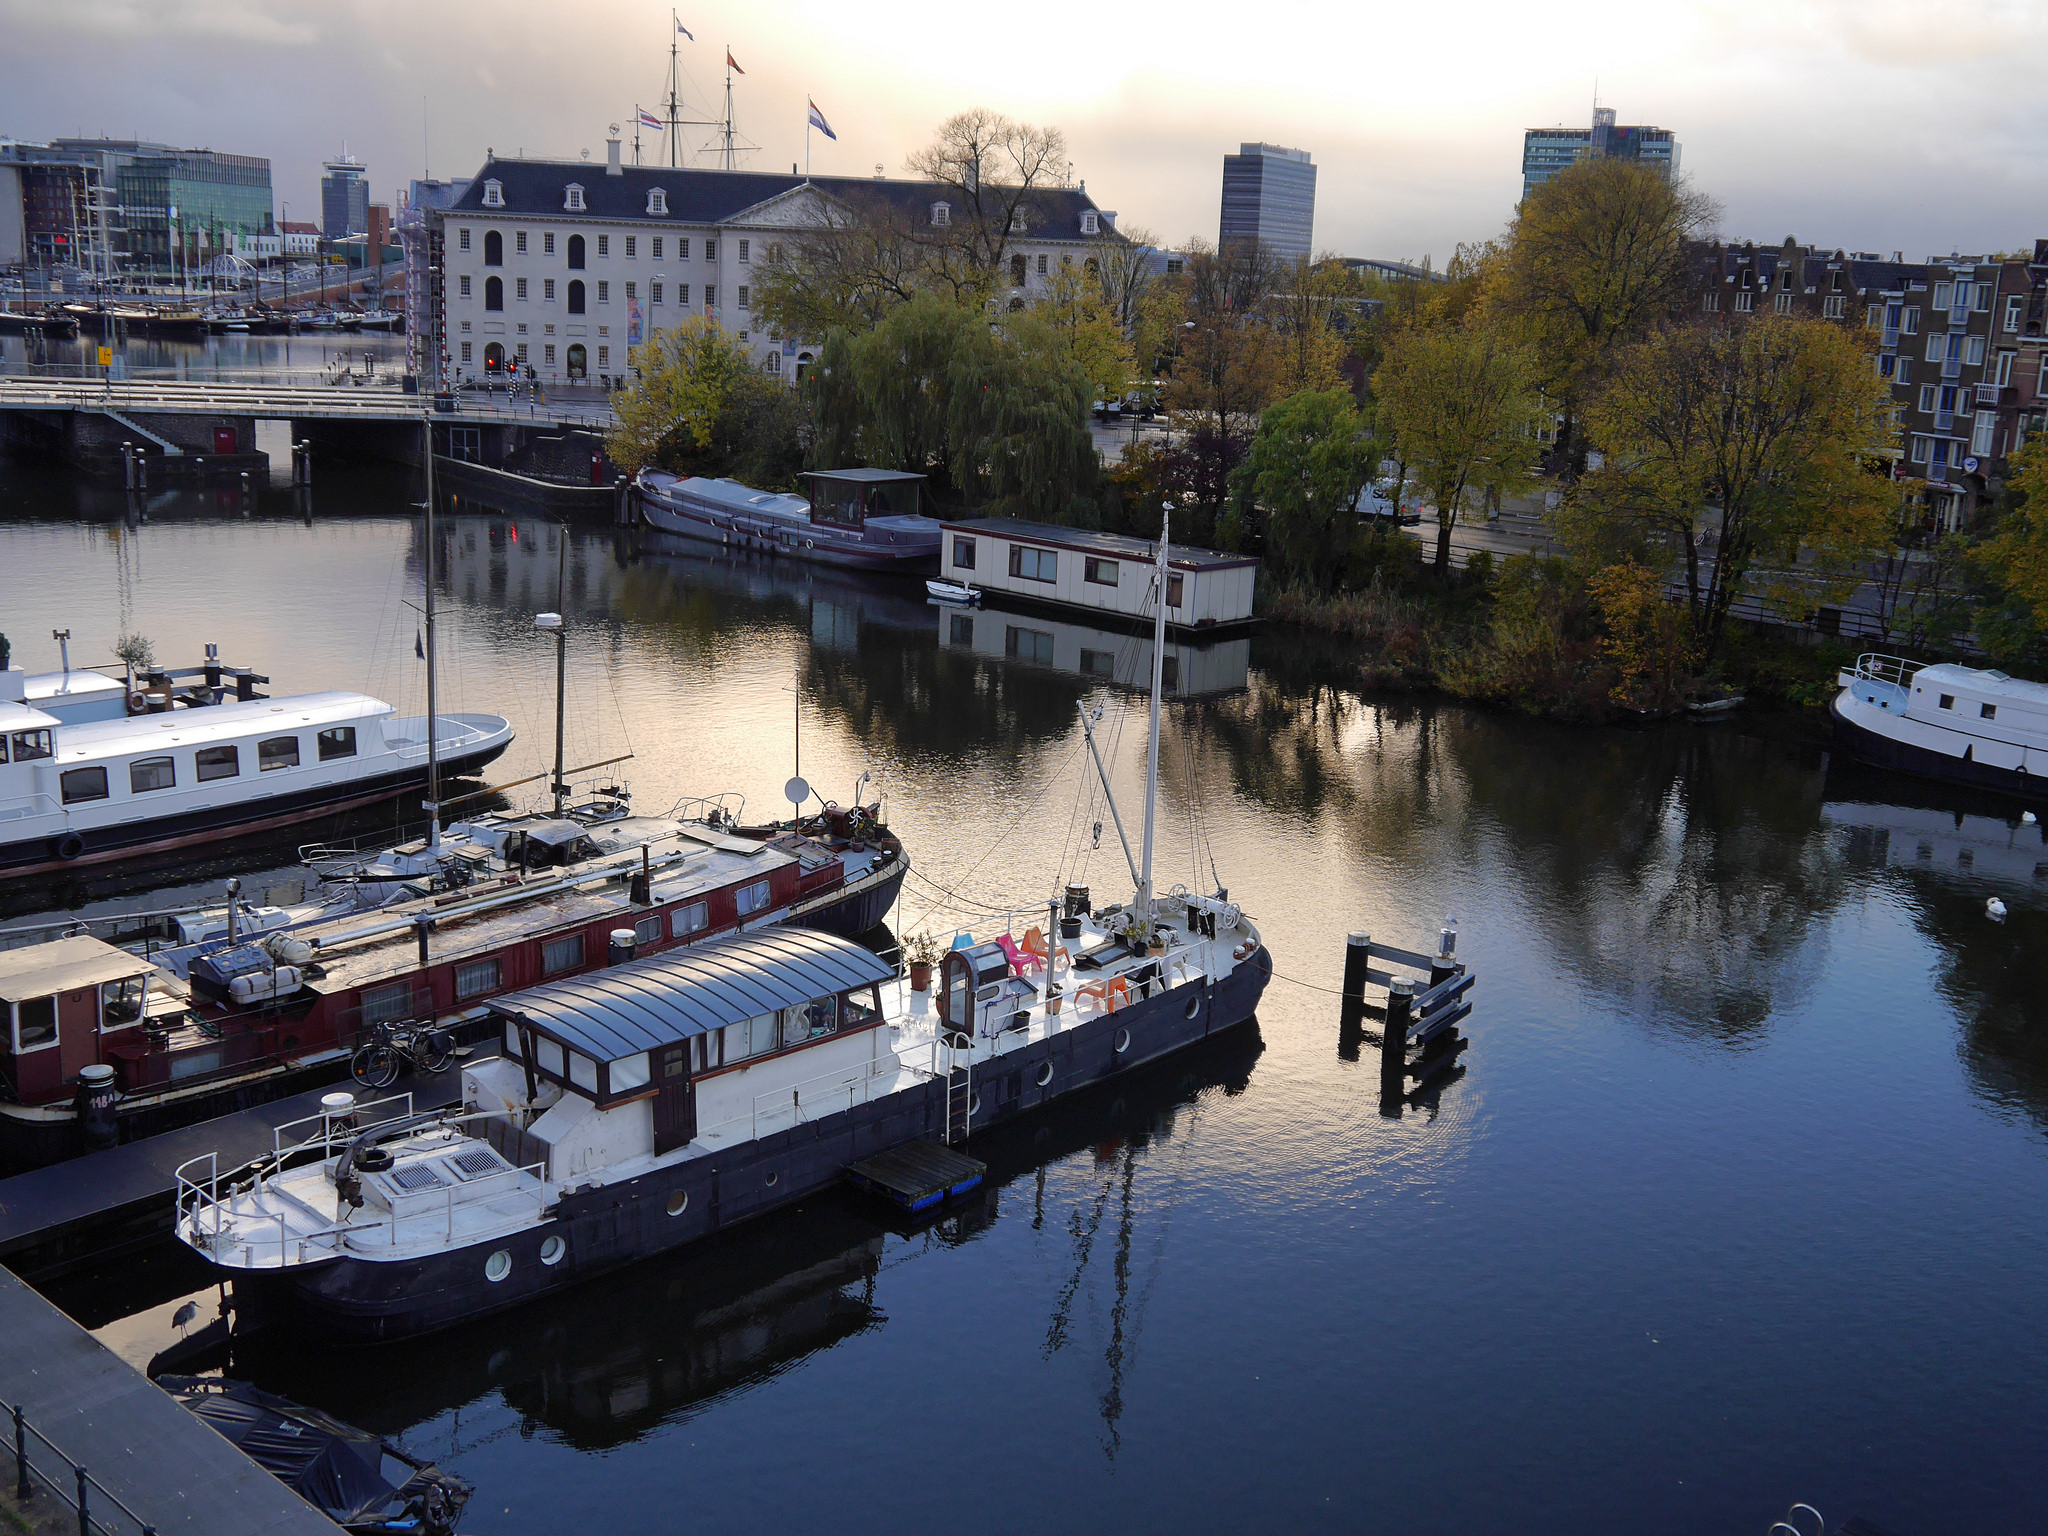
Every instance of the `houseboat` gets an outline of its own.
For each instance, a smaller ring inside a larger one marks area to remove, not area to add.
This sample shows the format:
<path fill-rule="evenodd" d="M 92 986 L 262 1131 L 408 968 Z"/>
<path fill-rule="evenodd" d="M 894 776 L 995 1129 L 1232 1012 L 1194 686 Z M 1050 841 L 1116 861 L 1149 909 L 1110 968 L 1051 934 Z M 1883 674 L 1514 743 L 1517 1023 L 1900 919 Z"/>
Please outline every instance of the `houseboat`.
<path fill-rule="evenodd" d="M 2048 799 L 2048 685 L 2014 679 L 2001 672 L 1949 664 L 1927 665 L 1872 653 L 1837 675 L 1841 691 L 1831 704 L 1836 747 L 1845 755 L 1873 766 L 2020 795 L 2032 800 Z"/>
<path fill-rule="evenodd" d="M 939 523 L 920 512 L 923 476 L 877 469 L 854 469 L 806 474 L 807 496 L 760 492 L 729 479 L 683 478 L 657 470 L 642 470 L 636 481 L 644 521 L 657 531 L 715 544 L 729 551 L 765 553 L 785 558 L 877 571 L 928 572 L 935 568 L 939 546 Z"/>
<path fill-rule="evenodd" d="M 1005 601 L 1149 629 L 1148 605 L 1151 572 L 1159 547 L 1153 542 L 1126 536 L 1002 518 L 942 522 L 940 580 L 952 586 L 976 590 L 983 601 L 999 594 Z M 1257 559 L 1178 545 L 1168 551 L 1167 628 L 1176 633 L 1240 630 L 1251 623 Z"/>
<path fill-rule="evenodd" d="M 148 673 L 134 688 L 110 674 L 72 670 L 33 676 L 11 666 L 0 671 L 0 871 L 23 876 L 217 842 L 224 833 L 260 832 L 383 799 L 429 779 L 427 717 L 402 717 L 385 701 L 357 693 L 327 692 L 273 698 L 255 690 L 267 677 L 221 665 L 213 646 L 204 667 Z M 436 713 L 435 747 L 441 777 L 471 776 L 504 752 L 514 737 L 508 721 L 496 715 Z"/>
<path fill-rule="evenodd" d="M 1044 609 L 1030 610 L 992 602 L 971 612 L 950 604 L 936 609 L 940 648 L 967 653 L 988 659 L 1043 667 L 1134 690 L 1148 688 L 1152 670 L 1151 637 L 1059 617 Z M 1178 698 L 1218 697 L 1247 687 L 1251 638 L 1241 633 L 1198 639 L 1185 635 L 1169 638 L 1161 669 L 1162 691 Z"/>
<path fill-rule="evenodd" d="M 87 1140 L 134 1139 L 335 1080 L 366 1029 L 382 1023 L 431 1022 L 469 1038 L 488 1028 L 488 1006 L 496 996 L 610 964 L 614 953 L 655 953 L 704 939 L 784 923 L 861 934 L 886 916 L 908 867 L 901 845 L 868 809 L 743 831 L 707 821 L 680 823 L 670 840 L 638 846 L 629 859 L 505 875 L 462 892 L 353 912 L 208 942 L 175 973 L 155 960 L 82 936 L 0 953 L 0 1164 L 15 1168 L 57 1161 L 83 1150 Z M 62 967 L 75 962 L 94 972 L 80 981 Z M 97 1082 L 118 1099 L 94 1101 Z"/>

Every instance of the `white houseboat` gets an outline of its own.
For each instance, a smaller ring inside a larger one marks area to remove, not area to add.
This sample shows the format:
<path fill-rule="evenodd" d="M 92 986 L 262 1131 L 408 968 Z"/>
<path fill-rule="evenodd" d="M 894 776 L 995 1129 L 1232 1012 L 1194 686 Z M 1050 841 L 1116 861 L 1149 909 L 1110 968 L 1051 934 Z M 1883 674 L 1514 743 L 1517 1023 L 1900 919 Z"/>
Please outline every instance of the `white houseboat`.
<path fill-rule="evenodd" d="M 936 610 L 940 648 L 970 653 L 985 658 L 1048 668 L 1135 690 L 1149 688 L 1152 666 L 1150 637 L 1048 615 L 1045 611 L 1023 612 L 993 602 L 972 609 L 940 604 Z M 1169 637 L 1161 669 L 1163 692 L 1178 698 L 1218 697 L 1247 687 L 1251 637 L 1240 634 L 1205 641 Z"/>
<path fill-rule="evenodd" d="M 1003 595 L 1009 601 L 1097 615 L 1150 628 L 1148 592 L 1157 543 L 1132 537 L 1002 518 L 944 521 L 939 580 L 950 585 Z M 1251 623 L 1257 559 L 1178 545 L 1168 550 L 1167 627 L 1174 632 L 1226 630 Z"/>
<path fill-rule="evenodd" d="M 940 525 L 920 512 L 923 475 L 874 469 L 808 473 L 809 497 L 759 491 L 729 479 L 683 478 L 657 470 L 642 470 L 637 480 L 643 519 L 657 531 L 715 544 L 730 551 L 764 553 L 796 560 L 880 571 L 927 572 L 935 566 Z"/>
<path fill-rule="evenodd" d="M 1847 756 L 1879 767 L 2040 798 L 2048 798 L 2048 685 L 2014 679 L 2001 672 L 1949 664 L 1929 665 L 1868 653 L 1838 675 L 1841 691 L 1831 705 L 1837 747 Z"/>

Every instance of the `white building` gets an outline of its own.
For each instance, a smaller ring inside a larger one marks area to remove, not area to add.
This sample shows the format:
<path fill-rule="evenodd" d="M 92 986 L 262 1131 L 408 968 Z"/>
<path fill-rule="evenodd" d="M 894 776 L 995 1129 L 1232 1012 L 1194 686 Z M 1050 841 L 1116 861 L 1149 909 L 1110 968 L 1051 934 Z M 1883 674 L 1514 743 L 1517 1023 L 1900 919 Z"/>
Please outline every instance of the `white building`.
<path fill-rule="evenodd" d="M 754 324 L 755 274 L 779 260 L 784 237 L 828 221 L 833 209 L 879 195 L 928 224 L 941 226 L 963 216 L 956 190 L 936 184 L 670 167 L 623 166 L 614 141 L 606 164 L 492 158 L 445 208 L 423 210 L 406 244 L 419 303 L 407 325 L 430 343 L 421 367 L 434 385 L 516 366 L 557 382 L 627 373 L 630 351 L 660 329 L 700 315 L 739 335 L 766 372 L 795 381 L 823 338 L 783 336 Z M 1009 254 L 1010 305 L 1019 309 L 1043 291 L 1059 261 L 1087 261 L 1086 246 L 1114 235 L 1113 215 L 1097 208 L 1082 188 L 1054 188 L 1030 196 Z"/>

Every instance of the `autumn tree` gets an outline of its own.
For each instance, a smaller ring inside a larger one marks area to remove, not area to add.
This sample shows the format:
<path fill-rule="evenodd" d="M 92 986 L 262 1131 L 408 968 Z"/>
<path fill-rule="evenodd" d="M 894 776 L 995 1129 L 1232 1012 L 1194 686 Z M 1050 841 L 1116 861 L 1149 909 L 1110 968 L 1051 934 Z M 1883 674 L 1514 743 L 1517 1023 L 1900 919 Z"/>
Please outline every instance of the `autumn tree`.
<path fill-rule="evenodd" d="M 1866 337 L 1836 324 L 1771 315 L 1664 327 L 1621 351 L 1604 390 L 1589 404 L 1585 424 L 1605 463 L 1580 483 L 1561 522 L 1567 538 L 1582 548 L 1609 548 L 1631 538 L 1676 556 L 1687 592 L 1695 659 L 1703 662 L 1715 652 L 1734 597 L 1758 582 L 1761 561 L 1789 573 L 1803 559 L 1853 585 L 1869 556 L 1886 543 L 1897 515 L 1889 458 L 1896 435 L 1887 383 L 1876 374 Z M 1816 588 L 1802 582 L 1800 604 L 1811 606 Z"/>
<path fill-rule="evenodd" d="M 922 237 L 936 267 L 952 275 L 963 288 L 979 286 L 984 298 L 1000 280 L 1015 238 L 1044 220 L 1036 201 L 1043 192 L 1067 186 L 1073 172 L 1062 131 L 1055 127 L 1033 127 L 987 109 L 976 108 L 956 114 L 940 126 L 930 143 L 907 158 L 906 170 L 948 193 L 949 214 L 945 225 L 928 224 Z"/>
<path fill-rule="evenodd" d="M 1393 451 L 1435 506 L 1438 526 L 1435 562 L 1439 575 L 1449 575 L 1450 535 L 1472 492 L 1515 492 L 1531 482 L 1530 461 L 1536 448 L 1531 433 L 1536 406 L 1533 365 L 1523 350 L 1491 326 L 1471 325 L 1441 330 L 1410 329 L 1392 338 L 1373 380 L 1380 425 L 1390 435 Z"/>
<path fill-rule="evenodd" d="M 1339 313 L 1358 288 L 1349 271 L 1334 258 L 1327 256 L 1314 260 L 1303 258 L 1281 266 L 1273 293 L 1266 303 L 1267 316 L 1274 330 L 1283 390 L 1290 394 L 1334 388 L 1342 382 L 1341 366 L 1347 349 Z"/>
<path fill-rule="evenodd" d="M 1107 303 L 1096 271 L 1063 259 L 1049 275 L 1046 293 L 1031 310 L 1056 346 L 1078 366 L 1091 385 L 1092 399 L 1118 401 L 1130 390 L 1134 367 L 1133 349 L 1124 324 Z"/>
<path fill-rule="evenodd" d="M 1354 500 L 1376 457 L 1377 448 L 1348 388 L 1297 393 L 1265 410 L 1241 472 L 1266 514 L 1266 551 L 1292 578 L 1326 591 L 1334 587 L 1358 526 Z"/>
<path fill-rule="evenodd" d="M 709 319 L 694 318 L 658 331 L 630 355 L 637 376 L 630 387 L 613 397 L 615 423 L 605 438 L 611 459 L 630 474 L 649 464 L 683 474 L 734 475 L 771 489 L 789 483 L 799 467 L 806 428 L 800 406 L 786 387 L 759 371 L 742 342 Z"/>
<path fill-rule="evenodd" d="M 1585 400 L 1598 389 L 1620 350 L 1681 310 L 1686 300 L 1688 243 L 1704 236 L 1719 216 L 1718 206 L 1683 182 L 1637 162 L 1603 157 L 1580 162 L 1552 177 L 1524 199 L 1497 254 L 1487 262 L 1486 300 L 1497 316 L 1511 324 L 1543 367 L 1542 381 L 1565 417 L 1561 444 L 1576 450 L 1576 423 Z"/>
<path fill-rule="evenodd" d="M 1285 366 L 1263 306 L 1274 291 L 1277 272 L 1271 253 L 1261 246 L 1244 245 L 1221 252 L 1195 241 L 1184 250 L 1183 318 L 1179 323 L 1177 352 L 1167 390 L 1167 407 L 1190 428 L 1206 427 L 1221 437 L 1251 430 L 1258 413 L 1280 395 Z"/>

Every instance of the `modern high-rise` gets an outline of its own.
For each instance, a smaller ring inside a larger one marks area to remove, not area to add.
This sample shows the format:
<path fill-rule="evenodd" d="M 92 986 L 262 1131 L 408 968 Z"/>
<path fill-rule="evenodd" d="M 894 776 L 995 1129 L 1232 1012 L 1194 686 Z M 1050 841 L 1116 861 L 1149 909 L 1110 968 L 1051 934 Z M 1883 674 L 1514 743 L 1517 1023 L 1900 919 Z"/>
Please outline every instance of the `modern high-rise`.
<path fill-rule="evenodd" d="M 1615 109 L 1595 107 L 1590 129 L 1549 128 L 1526 131 L 1522 165 L 1524 198 L 1559 172 L 1582 159 L 1615 158 L 1635 161 L 1654 167 L 1668 176 L 1678 171 L 1680 147 L 1672 130 L 1646 125 L 1617 125 Z"/>
<path fill-rule="evenodd" d="M 322 178 L 322 235 L 329 240 L 340 240 L 369 233 L 369 193 L 365 166 L 345 153 L 342 159 L 324 164 L 327 175 Z"/>
<path fill-rule="evenodd" d="M 1242 143 L 1239 154 L 1225 156 L 1222 184 L 1219 250 L 1250 244 L 1264 245 L 1286 260 L 1306 259 L 1311 255 L 1316 173 L 1309 151 L 1259 143 Z"/>

